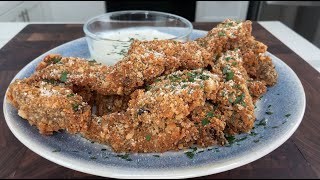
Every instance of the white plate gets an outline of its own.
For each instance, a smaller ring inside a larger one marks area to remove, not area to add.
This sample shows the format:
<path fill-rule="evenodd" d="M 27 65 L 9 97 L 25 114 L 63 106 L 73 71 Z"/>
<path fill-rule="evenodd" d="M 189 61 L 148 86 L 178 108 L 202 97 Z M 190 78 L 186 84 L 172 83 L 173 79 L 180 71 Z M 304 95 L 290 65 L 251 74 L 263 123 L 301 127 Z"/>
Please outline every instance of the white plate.
<path fill-rule="evenodd" d="M 53 162 L 72 169 L 90 174 L 101 176 L 117 178 L 184 178 L 208 175 L 217 173 L 232 169 L 249 163 L 262 157 L 271 152 L 285 142 L 295 131 L 302 120 L 305 109 L 306 103 L 304 90 L 299 79 L 293 71 L 281 60 L 269 53 L 274 63 L 279 74 L 278 84 L 268 89 L 268 91 L 257 104 L 257 108 L 255 112 L 257 118 L 255 131 L 257 135 L 242 134 L 235 137 L 238 139 L 245 139 L 228 147 L 214 147 L 203 149 L 203 152 L 195 154 L 194 159 L 190 159 L 183 153 L 189 150 L 177 152 L 168 152 L 161 154 L 156 154 L 161 157 L 155 157 L 156 153 L 144 154 L 130 154 L 129 157 L 132 161 L 127 161 L 111 151 L 108 147 L 98 144 L 94 144 L 78 136 L 70 135 L 66 133 L 58 133 L 52 136 L 46 136 L 40 135 L 35 127 L 31 127 L 28 123 L 17 115 L 17 110 L 10 105 L 5 99 L 3 104 L 5 119 L 10 129 L 19 140 L 30 149 L 41 156 Z M 30 76 L 34 71 L 36 66 L 43 58 L 46 54 L 53 53 L 58 53 L 64 56 L 72 56 L 88 58 L 89 54 L 86 42 L 83 37 L 60 46 L 40 56 L 27 65 L 16 75 L 14 79 L 19 79 Z M 194 30 L 190 39 L 194 39 L 205 35 L 205 31 Z M 256 125 L 264 118 L 268 119 L 266 126 L 260 126 Z M 272 111 L 273 115 L 267 115 L 265 111 Z M 100 150 L 107 147 L 106 151 Z M 291 116 L 286 117 L 287 113 Z M 198 148 L 198 152 L 202 150 Z"/>

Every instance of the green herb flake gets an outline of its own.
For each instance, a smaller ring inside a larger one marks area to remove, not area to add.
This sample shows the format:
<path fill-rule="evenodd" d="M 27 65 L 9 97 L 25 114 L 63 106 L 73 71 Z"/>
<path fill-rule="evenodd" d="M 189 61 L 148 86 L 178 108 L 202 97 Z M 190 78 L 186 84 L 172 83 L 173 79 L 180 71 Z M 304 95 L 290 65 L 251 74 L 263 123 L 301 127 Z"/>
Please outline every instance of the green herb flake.
<path fill-rule="evenodd" d="M 119 158 L 126 160 L 127 161 L 131 161 L 133 160 L 129 158 L 129 154 L 124 154 L 126 155 L 116 155 L 116 157 L 121 157 Z"/>
<path fill-rule="evenodd" d="M 259 134 L 255 132 L 251 132 L 250 135 L 251 136 L 255 136 Z"/>
<path fill-rule="evenodd" d="M 273 105 L 268 105 L 268 109 L 269 108 Z"/>
<path fill-rule="evenodd" d="M 274 126 L 272 127 L 273 129 L 278 128 L 278 126 Z"/>
<path fill-rule="evenodd" d="M 230 71 L 231 72 L 227 72 L 226 75 L 226 79 L 227 81 L 232 80 L 234 76 L 234 72 Z"/>
<path fill-rule="evenodd" d="M 70 152 L 78 153 L 80 151 L 74 150 Z"/>
<path fill-rule="evenodd" d="M 243 93 L 237 97 L 233 103 L 233 104 L 237 104 L 243 101 L 243 100 L 245 96 L 245 94 Z"/>
<path fill-rule="evenodd" d="M 267 124 L 267 122 L 265 118 L 262 119 L 262 121 L 261 119 L 257 125 L 258 126 L 266 126 Z"/>
<path fill-rule="evenodd" d="M 230 57 L 226 57 L 225 60 L 228 61 L 232 58 Z"/>
<path fill-rule="evenodd" d="M 204 119 L 203 119 L 201 123 L 202 123 L 203 127 L 204 126 L 210 123 L 210 121 L 206 118 Z"/>
<path fill-rule="evenodd" d="M 70 93 L 72 94 L 68 94 L 67 97 L 72 97 L 76 94 Z"/>
<path fill-rule="evenodd" d="M 155 82 L 160 82 L 161 80 L 162 79 L 158 78 L 153 81 Z"/>
<path fill-rule="evenodd" d="M 181 89 L 184 89 L 189 86 L 185 84 L 181 86 Z"/>
<path fill-rule="evenodd" d="M 226 35 L 225 32 L 221 31 L 218 33 L 218 36 L 222 37 L 220 36 L 225 36 Z"/>
<path fill-rule="evenodd" d="M 102 148 L 101 151 L 106 151 L 108 149 Z"/>
<path fill-rule="evenodd" d="M 198 151 L 197 154 L 203 153 L 205 151 L 202 150 L 200 151 Z"/>
<path fill-rule="evenodd" d="M 47 79 L 43 79 L 43 81 L 47 83 L 54 84 L 55 82 L 55 80 L 49 79 L 51 80 Z"/>
<path fill-rule="evenodd" d="M 229 70 L 229 68 L 228 67 L 224 67 L 222 71 L 223 74 L 226 74 Z"/>
<path fill-rule="evenodd" d="M 266 111 L 268 112 L 264 112 L 268 115 L 272 115 L 274 113 L 270 111 Z"/>
<path fill-rule="evenodd" d="M 209 76 L 201 74 L 199 78 L 202 80 L 206 80 L 209 79 Z"/>
<path fill-rule="evenodd" d="M 197 147 L 194 147 L 190 148 L 193 152 L 196 152 L 197 151 Z"/>
<path fill-rule="evenodd" d="M 238 139 L 233 142 L 240 142 L 246 139 L 247 139 L 247 137 L 243 137 L 243 138 Z"/>
<path fill-rule="evenodd" d="M 237 62 L 231 62 L 233 63 L 230 65 L 235 66 L 237 65 Z"/>
<path fill-rule="evenodd" d="M 184 153 L 189 159 L 193 159 L 194 155 L 194 153 L 192 152 L 186 152 Z"/>
<path fill-rule="evenodd" d="M 67 78 L 68 72 L 64 71 L 64 73 L 63 71 L 60 77 L 60 81 L 62 82 L 66 82 L 67 80 Z"/>
<path fill-rule="evenodd" d="M 63 64 L 59 61 L 61 61 L 62 57 L 54 57 L 51 62 L 53 64 Z"/>
<path fill-rule="evenodd" d="M 233 144 L 235 139 L 235 137 L 233 136 L 226 136 L 226 138 L 229 143 L 229 144 Z"/>
<path fill-rule="evenodd" d="M 254 143 L 258 143 L 259 141 L 259 139 L 253 141 Z"/>
<path fill-rule="evenodd" d="M 61 149 L 56 149 L 51 152 L 57 153 L 55 152 L 61 152 Z"/>
<path fill-rule="evenodd" d="M 207 117 L 214 117 L 214 113 L 211 111 L 207 113 Z"/>
<path fill-rule="evenodd" d="M 157 155 L 152 155 L 155 157 L 159 158 L 161 156 Z"/>
<path fill-rule="evenodd" d="M 97 61 L 95 60 L 89 60 L 88 62 L 90 66 L 94 66 Z"/>
<path fill-rule="evenodd" d="M 150 136 L 149 134 L 145 136 L 146 140 L 149 141 L 151 140 L 151 134 Z"/>
<path fill-rule="evenodd" d="M 291 116 L 291 114 L 286 114 L 285 117 L 287 117 L 287 118 Z"/>
<path fill-rule="evenodd" d="M 79 107 L 79 104 L 72 104 L 72 108 L 74 111 L 78 111 Z M 90 142 L 93 143 L 95 142 Z"/>
<path fill-rule="evenodd" d="M 94 160 L 98 159 L 94 156 L 91 156 L 90 159 Z"/>

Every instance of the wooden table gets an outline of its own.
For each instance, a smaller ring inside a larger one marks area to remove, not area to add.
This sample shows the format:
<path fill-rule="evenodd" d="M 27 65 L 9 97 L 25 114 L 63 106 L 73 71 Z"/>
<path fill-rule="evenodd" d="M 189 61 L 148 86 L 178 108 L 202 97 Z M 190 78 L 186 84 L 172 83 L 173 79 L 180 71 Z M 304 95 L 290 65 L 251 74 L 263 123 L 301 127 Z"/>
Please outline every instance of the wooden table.
<path fill-rule="evenodd" d="M 204 177 L 205 178 L 320 178 L 320 74 L 307 63 L 257 23 L 253 23 L 253 33 L 256 38 L 269 46 L 269 51 L 281 59 L 291 67 L 296 73 L 300 79 L 305 89 L 307 104 L 305 114 L 301 125 L 291 138 L 274 151 L 260 159 L 244 166 L 225 172 Z M 21 69 L 28 63 L 40 55 L 53 48 L 64 43 L 84 36 L 82 29 L 82 25 L 41 25 L 29 25 L 25 28 L 6 45 L 0 51 L 0 80 L 1 106 L 3 103 L 3 99 L 6 90 L 10 82 L 17 72 Z M 34 153 L 17 140 L 11 132 L 5 122 L 3 114 L 3 108 L 0 108 L 0 178 L 93 178 L 94 176 L 75 171 L 58 165 L 47 160 Z M 194 23 L 194 29 L 210 30 L 217 23 Z"/>

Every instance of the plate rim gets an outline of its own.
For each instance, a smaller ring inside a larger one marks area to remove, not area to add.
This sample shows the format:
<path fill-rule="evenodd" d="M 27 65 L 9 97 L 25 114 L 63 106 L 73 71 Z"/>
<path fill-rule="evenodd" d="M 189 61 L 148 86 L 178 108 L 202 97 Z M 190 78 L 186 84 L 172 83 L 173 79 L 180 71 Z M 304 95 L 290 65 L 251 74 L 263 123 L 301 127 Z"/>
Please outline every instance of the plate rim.
<path fill-rule="evenodd" d="M 106 168 L 102 171 L 92 171 L 92 168 L 80 165 L 79 160 L 66 158 L 56 154 L 48 154 L 47 152 L 36 146 L 32 146 L 32 141 L 15 131 L 12 122 L 9 122 L 9 116 L 7 110 L 7 104 L 6 96 L 8 89 L 6 91 L 3 103 L 3 109 L 5 120 L 10 130 L 18 140 L 33 152 L 50 161 L 64 167 L 85 173 L 103 177 L 120 178 L 120 179 L 127 178 L 141 179 L 150 178 L 189 178 L 205 176 L 223 172 L 248 164 L 263 157 L 272 152 L 286 142 L 294 133 L 302 122 L 306 107 L 306 97 L 303 85 L 302 85 L 301 81 L 294 71 L 282 60 L 269 52 L 267 54 L 275 57 L 286 66 L 286 68 L 293 73 L 295 79 L 299 80 L 298 84 L 303 92 L 302 106 L 304 108 L 297 118 L 298 122 L 285 134 L 278 139 L 270 146 L 268 146 L 257 153 L 248 155 L 244 155 L 240 157 L 236 157 L 222 163 L 217 167 L 213 167 L 215 163 L 210 163 L 198 166 L 191 167 L 183 167 L 176 169 L 170 169 L 152 170 L 148 173 L 148 169 L 122 168 L 114 167 Z M 34 60 L 46 55 L 48 52 L 53 51 L 61 47 L 81 40 L 87 37 L 82 37 L 77 39 L 76 39 L 60 45 L 42 54 L 25 65 L 15 76 L 10 83 L 11 84 L 23 70 L 25 70 Z M 194 29 L 191 34 L 195 32 L 202 33 L 209 32 L 206 31 Z M 139 173 L 132 173 L 137 172 Z"/>

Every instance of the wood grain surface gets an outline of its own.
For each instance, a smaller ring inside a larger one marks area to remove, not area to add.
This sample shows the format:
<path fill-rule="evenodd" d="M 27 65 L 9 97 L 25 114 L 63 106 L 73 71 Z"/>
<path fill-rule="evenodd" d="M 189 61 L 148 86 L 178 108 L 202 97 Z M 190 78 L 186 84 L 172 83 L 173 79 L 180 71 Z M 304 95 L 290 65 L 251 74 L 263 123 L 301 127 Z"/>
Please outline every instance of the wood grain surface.
<path fill-rule="evenodd" d="M 274 151 L 260 159 L 244 166 L 222 173 L 206 176 L 201 178 L 309 178 L 320 178 L 320 74 L 299 56 L 292 51 L 261 26 L 257 23 L 253 23 L 253 33 L 256 38 L 269 46 L 269 51 L 281 59 L 293 69 L 300 79 L 305 89 L 307 106 L 303 120 L 298 129 L 290 139 Z M 7 44 L 0 51 L 0 103 L 2 106 L 5 92 L 10 82 L 17 72 L 21 69 L 28 63 L 40 55 L 53 48 L 64 43 L 84 36 L 82 29 L 82 25 L 50 25 L 38 24 L 36 25 L 29 25 L 25 28 Z M 101 178 L 72 170 L 61 166 L 47 160 L 34 153 L 17 140 L 11 132 L 6 124 L 3 113 L 3 108 L 0 109 L 0 178 Z M 217 23 L 194 23 L 194 29 L 210 30 Z"/>

